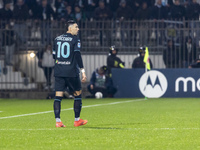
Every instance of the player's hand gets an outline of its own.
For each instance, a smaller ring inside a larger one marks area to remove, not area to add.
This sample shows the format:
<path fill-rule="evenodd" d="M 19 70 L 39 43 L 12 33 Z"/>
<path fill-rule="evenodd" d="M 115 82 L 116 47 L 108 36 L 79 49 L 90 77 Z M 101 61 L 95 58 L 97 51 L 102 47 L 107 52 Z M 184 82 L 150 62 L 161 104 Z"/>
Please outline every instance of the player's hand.
<path fill-rule="evenodd" d="M 82 73 L 82 78 L 81 82 L 86 82 L 87 78 L 85 72 Z"/>

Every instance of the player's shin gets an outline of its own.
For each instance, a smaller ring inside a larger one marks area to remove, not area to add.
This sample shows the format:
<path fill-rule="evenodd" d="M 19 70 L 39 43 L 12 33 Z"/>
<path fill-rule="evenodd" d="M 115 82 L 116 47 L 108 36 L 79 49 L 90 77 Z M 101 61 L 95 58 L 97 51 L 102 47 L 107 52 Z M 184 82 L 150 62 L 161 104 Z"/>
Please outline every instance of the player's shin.
<path fill-rule="evenodd" d="M 60 117 L 61 103 L 62 97 L 56 96 L 54 102 L 54 112 L 56 120 L 56 122 L 61 122 Z"/>
<path fill-rule="evenodd" d="M 77 96 L 75 96 L 74 101 L 74 109 L 75 117 L 75 121 L 78 121 L 80 118 L 80 114 L 82 106 L 82 102 L 81 95 Z"/>

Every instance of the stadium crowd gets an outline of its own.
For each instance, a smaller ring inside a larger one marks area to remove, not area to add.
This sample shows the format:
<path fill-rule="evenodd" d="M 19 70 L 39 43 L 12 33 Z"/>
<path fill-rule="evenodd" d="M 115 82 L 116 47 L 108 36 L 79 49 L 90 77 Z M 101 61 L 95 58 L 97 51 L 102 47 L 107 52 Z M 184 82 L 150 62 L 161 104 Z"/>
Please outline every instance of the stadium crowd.
<path fill-rule="evenodd" d="M 110 19 L 128 20 L 133 19 L 137 20 L 156 19 L 182 19 L 199 20 L 200 9 L 200 5 L 198 0 L 185 0 L 184 2 L 181 0 L 0 0 L 0 6 L 2 7 L 0 10 L 0 20 L 25 20 L 29 19 L 42 20 L 59 20 L 63 21 L 71 19 L 78 21 L 87 19 L 90 20 L 97 19 L 95 20 Z"/>

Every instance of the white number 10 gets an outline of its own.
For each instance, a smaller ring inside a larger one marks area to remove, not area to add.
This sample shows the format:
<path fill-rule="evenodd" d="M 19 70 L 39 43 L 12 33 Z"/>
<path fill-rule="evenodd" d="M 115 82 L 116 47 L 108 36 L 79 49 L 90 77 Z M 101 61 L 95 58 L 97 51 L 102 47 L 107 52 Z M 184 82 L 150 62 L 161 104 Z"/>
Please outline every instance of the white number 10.
<path fill-rule="evenodd" d="M 60 58 L 60 53 L 63 58 L 68 58 L 70 54 L 70 46 L 68 42 L 60 43 L 62 42 L 57 42 L 58 47 L 57 58 Z M 67 47 L 67 51 L 65 54 L 65 45 Z"/>

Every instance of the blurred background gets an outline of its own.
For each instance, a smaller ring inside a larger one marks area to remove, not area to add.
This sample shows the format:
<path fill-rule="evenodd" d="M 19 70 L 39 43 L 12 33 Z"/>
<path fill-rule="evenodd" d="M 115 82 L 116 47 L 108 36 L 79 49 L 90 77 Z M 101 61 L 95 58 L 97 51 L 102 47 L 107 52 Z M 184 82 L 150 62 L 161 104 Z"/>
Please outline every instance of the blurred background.
<path fill-rule="evenodd" d="M 105 65 L 109 52 L 109 47 L 113 45 L 119 50 L 117 55 L 125 62 L 125 68 L 131 68 L 132 62 L 138 55 L 139 46 L 148 46 L 150 56 L 154 69 L 175 68 L 188 68 L 193 63 L 198 62 L 200 46 L 200 0 L 0 0 L 0 94 L 0 98 L 44 98 L 54 90 L 53 67 L 51 57 L 53 42 L 55 37 L 66 32 L 65 26 L 65 22 L 72 19 L 78 22 L 80 30 L 79 34 L 82 48 L 81 52 L 87 76 L 89 82 L 92 72 L 99 67 Z M 87 82 L 83 87 L 86 91 Z"/>

